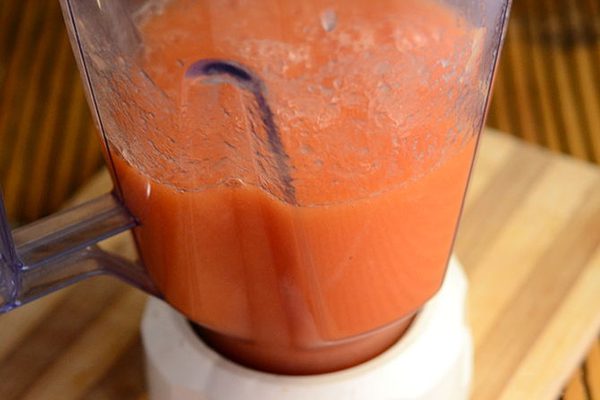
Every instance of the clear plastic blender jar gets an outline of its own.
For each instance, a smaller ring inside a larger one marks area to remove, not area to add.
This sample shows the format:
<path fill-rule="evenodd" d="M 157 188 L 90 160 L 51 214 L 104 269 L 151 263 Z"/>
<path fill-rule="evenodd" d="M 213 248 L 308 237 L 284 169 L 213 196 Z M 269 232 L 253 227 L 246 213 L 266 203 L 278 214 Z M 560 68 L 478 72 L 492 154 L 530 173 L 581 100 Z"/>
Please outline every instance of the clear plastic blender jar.
<path fill-rule="evenodd" d="M 7 228 L 3 235 L 2 297 L 6 310 L 80 278 L 109 271 L 163 298 L 195 324 L 197 332 L 212 347 L 236 361 L 262 370 L 291 374 L 321 373 L 353 366 L 382 352 L 400 337 L 423 304 L 439 289 L 446 269 L 486 107 L 510 1 L 427 0 L 347 1 L 109 1 L 61 0 L 64 14 L 115 185 L 114 194 L 15 232 L 15 245 Z M 130 264 L 93 246 L 98 240 L 133 227 L 141 265 Z"/>

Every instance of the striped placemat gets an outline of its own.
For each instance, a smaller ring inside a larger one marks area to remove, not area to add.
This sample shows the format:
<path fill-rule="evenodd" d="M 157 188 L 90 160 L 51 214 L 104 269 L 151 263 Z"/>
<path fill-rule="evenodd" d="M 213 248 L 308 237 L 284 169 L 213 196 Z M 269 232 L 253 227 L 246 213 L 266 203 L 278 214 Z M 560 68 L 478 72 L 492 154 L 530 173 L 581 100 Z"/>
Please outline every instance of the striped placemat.
<path fill-rule="evenodd" d="M 488 120 L 489 125 L 521 137 L 527 141 L 540 144 L 554 151 L 567 153 L 584 160 L 600 163 L 600 2 L 596 0 L 514 0 L 505 44 L 495 84 L 493 100 L 491 104 Z"/>
<path fill-rule="evenodd" d="M 102 163 L 99 145 L 87 106 L 57 0 L 1 0 L 0 6 L 0 180 L 10 218 L 16 222 L 29 221 L 55 210 L 99 169 Z"/>

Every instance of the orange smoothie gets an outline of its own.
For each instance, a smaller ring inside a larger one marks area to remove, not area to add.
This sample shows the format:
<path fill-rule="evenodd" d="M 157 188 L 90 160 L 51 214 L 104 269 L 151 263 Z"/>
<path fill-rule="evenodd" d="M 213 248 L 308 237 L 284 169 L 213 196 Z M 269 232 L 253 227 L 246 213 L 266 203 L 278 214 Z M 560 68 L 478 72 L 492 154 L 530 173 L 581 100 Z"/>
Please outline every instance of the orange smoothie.
<path fill-rule="evenodd" d="M 380 1 L 355 0 L 286 2 L 273 0 L 241 1 L 180 1 L 145 10 L 137 17 L 143 49 L 139 54 L 143 70 L 122 83 L 123 103 L 111 110 L 115 126 L 108 126 L 115 169 L 125 204 L 141 223 L 134 233 L 143 262 L 166 300 L 198 325 L 205 339 L 226 355 L 254 367 L 282 373 L 316 373 L 348 367 L 376 355 L 397 340 L 419 308 L 438 290 L 444 277 L 472 161 L 485 94 L 478 79 L 481 33 L 451 9 L 426 0 Z M 200 60 L 221 60 L 221 73 L 192 73 Z"/>

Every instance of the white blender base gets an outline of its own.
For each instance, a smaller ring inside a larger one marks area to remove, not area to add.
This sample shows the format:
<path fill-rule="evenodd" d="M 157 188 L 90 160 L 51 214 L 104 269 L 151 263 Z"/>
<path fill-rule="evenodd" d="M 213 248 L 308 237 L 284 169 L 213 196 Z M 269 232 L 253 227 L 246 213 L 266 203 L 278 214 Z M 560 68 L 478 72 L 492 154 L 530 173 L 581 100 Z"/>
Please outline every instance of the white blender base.
<path fill-rule="evenodd" d="M 440 291 L 428 302 L 399 342 L 372 360 L 342 371 L 312 376 L 288 376 L 265 373 L 238 365 L 221 356 L 199 340 L 184 317 L 162 301 L 152 298 L 148 301 L 142 323 L 142 334 L 146 357 L 147 380 L 151 400 L 331 400 L 394 400 L 405 399 L 460 400 L 468 398 L 472 369 L 472 341 L 465 319 L 467 282 L 460 264 L 453 258 Z"/>

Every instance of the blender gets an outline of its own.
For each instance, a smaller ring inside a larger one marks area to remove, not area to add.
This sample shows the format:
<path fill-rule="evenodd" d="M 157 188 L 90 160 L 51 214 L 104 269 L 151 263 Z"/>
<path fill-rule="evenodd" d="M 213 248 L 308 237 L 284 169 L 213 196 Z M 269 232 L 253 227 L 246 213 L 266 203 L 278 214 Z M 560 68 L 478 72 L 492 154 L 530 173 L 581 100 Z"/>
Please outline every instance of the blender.
<path fill-rule="evenodd" d="M 464 316 L 465 280 L 456 261 L 449 264 L 452 245 L 485 111 L 510 2 L 453 0 L 321 1 L 288 2 L 275 0 L 153 1 L 64 0 L 60 2 L 114 184 L 113 193 L 11 232 L 5 224 L 1 235 L 0 300 L 5 311 L 83 278 L 109 272 L 164 300 L 149 300 L 142 327 L 152 399 L 303 398 L 440 398 L 464 398 L 468 392 L 471 344 Z M 95 243 L 132 228 L 141 262 L 136 265 L 98 248 Z"/>

